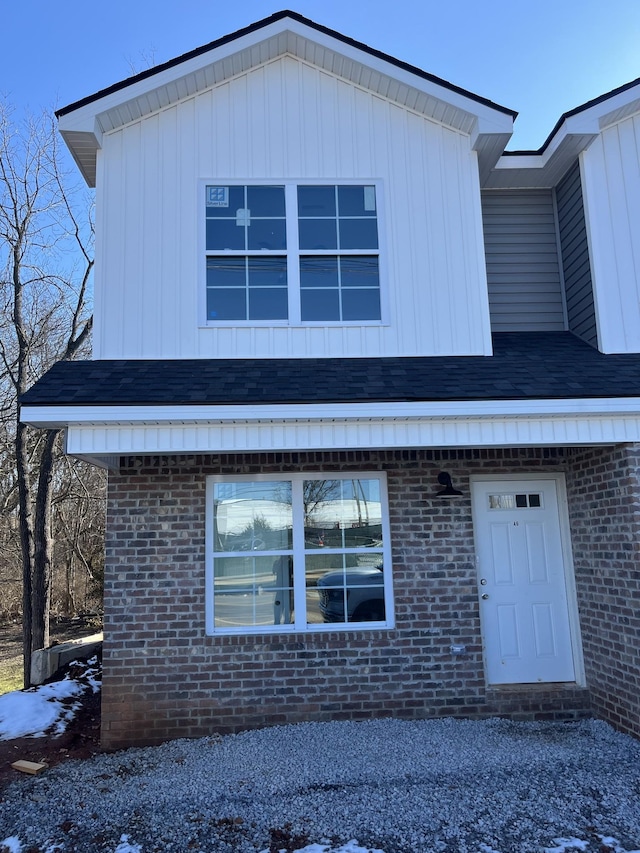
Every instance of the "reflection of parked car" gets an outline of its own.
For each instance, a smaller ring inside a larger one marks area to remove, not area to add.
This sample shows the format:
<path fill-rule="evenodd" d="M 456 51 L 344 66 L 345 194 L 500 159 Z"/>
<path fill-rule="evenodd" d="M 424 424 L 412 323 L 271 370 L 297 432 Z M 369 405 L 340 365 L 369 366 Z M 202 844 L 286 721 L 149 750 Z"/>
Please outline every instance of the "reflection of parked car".
<path fill-rule="evenodd" d="M 339 570 L 328 572 L 318 579 L 317 584 L 319 595 L 319 608 L 325 622 L 361 622 L 384 621 L 385 617 L 383 578 L 382 566 L 374 567 L 354 567 L 343 572 Z M 346 590 L 346 617 L 345 614 L 345 586 Z"/>

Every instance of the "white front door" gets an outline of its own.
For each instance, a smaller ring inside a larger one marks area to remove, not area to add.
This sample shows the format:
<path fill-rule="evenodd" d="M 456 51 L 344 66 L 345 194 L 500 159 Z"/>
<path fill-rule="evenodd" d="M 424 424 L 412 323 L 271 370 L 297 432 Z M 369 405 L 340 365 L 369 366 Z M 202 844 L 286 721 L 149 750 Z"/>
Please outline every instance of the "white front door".
<path fill-rule="evenodd" d="M 472 483 L 480 604 L 486 670 L 489 684 L 501 684 L 576 681 L 556 482 L 552 479 L 490 480 Z"/>

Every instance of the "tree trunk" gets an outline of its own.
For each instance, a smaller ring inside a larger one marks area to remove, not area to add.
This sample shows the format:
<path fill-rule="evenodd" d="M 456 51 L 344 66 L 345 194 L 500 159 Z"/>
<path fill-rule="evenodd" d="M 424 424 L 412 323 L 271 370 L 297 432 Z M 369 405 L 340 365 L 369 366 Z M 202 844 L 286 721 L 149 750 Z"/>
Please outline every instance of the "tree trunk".
<path fill-rule="evenodd" d="M 31 685 L 32 627 L 32 574 L 33 552 L 33 519 L 31 511 L 30 494 L 30 476 L 28 460 L 27 439 L 27 427 L 18 422 L 16 437 L 16 464 L 19 493 L 19 527 L 22 557 L 23 599 L 22 622 L 23 644 L 24 683 L 25 689 Z"/>
<path fill-rule="evenodd" d="M 55 448 L 58 432 L 54 430 L 48 430 L 40 459 L 38 485 L 35 508 L 33 579 L 32 598 L 32 637 L 34 649 L 48 648 L 50 642 L 50 615 L 53 542 L 51 520 L 52 488 L 53 471 L 55 459 Z"/>

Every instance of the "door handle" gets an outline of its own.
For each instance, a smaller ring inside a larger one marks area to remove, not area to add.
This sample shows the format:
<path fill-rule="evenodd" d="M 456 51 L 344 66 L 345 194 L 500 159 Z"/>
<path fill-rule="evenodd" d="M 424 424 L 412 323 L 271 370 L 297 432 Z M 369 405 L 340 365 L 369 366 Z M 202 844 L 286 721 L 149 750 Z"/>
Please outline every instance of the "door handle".
<path fill-rule="evenodd" d="M 486 593 L 485 593 L 480 597 L 484 600 L 487 600 L 489 597 L 490 596 Z"/>

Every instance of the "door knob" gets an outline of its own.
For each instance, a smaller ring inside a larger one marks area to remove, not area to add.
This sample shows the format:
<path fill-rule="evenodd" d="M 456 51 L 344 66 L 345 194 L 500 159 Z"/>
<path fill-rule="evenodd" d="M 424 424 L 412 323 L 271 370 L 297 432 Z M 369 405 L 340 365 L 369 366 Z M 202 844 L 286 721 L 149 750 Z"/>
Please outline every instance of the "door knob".
<path fill-rule="evenodd" d="M 485 593 L 480 597 L 484 600 L 487 600 L 489 597 L 490 596 L 486 593 Z"/>

